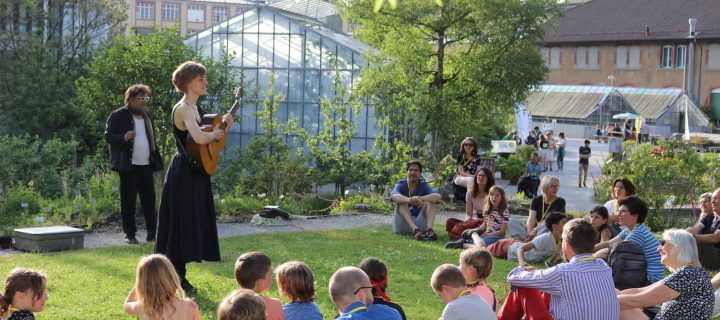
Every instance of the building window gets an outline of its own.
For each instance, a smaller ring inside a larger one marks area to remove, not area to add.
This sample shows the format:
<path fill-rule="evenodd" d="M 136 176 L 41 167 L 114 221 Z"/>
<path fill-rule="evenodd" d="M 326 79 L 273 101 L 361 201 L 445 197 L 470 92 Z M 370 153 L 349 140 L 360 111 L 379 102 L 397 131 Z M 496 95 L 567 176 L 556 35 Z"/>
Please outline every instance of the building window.
<path fill-rule="evenodd" d="M 198 5 L 188 5 L 188 11 L 187 18 L 188 22 L 192 22 L 203 23 L 205 15 L 204 10 L 204 6 Z"/>
<path fill-rule="evenodd" d="M 163 4 L 163 11 L 162 20 L 165 21 L 179 21 L 180 10 L 180 6 L 177 4 L 169 4 L 165 3 L 167 4 Z"/>
<path fill-rule="evenodd" d="M 599 69 L 599 51 L 598 47 L 577 47 L 576 52 L 576 62 L 575 69 Z"/>
<path fill-rule="evenodd" d="M 720 70 L 720 44 L 711 44 L 709 47 L 707 58 L 708 65 L 708 69 L 716 70 Z"/>
<path fill-rule="evenodd" d="M 673 47 L 671 46 L 663 46 L 662 51 L 661 64 L 661 68 L 671 68 L 673 65 L 672 61 L 673 55 Z"/>
<path fill-rule="evenodd" d="M 599 68 L 599 48 L 597 47 L 590 47 L 588 48 L 587 59 L 586 64 L 588 68 L 596 69 Z"/>
<path fill-rule="evenodd" d="M 641 51 L 640 46 L 631 46 L 630 48 L 628 60 L 628 66 L 629 68 L 640 69 L 642 68 L 641 63 Z"/>
<path fill-rule="evenodd" d="M 679 68 L 683 68 L 685 67 L 686 55 L 686 46 L 682 45 L 676 47 L 676 53 L 675 58 L 676 56 L 675 63 L 675 67 Z"/>
<path fill-rule="evenodd" d="M 554 47 L 549 50 L 550 54 L 549 58 L 550 64 L 550 69 L 561 69 L 561 61 L 560 48 L 558 47 Z"/>
<path fill-rule="evenodd" d="M 146 2 L 138 2 L 136 5 L 136 19 L 141 20 L 154 20 L 154 3 Z"/>
<path fill-rule="evenodd" d="M 629 67 L 628 66 L 628 48 L 625 46 L 619 46 L 617 47 L 616 48 L 616 59 L 615 68 L 621 69 Z"/>
<path fill-rule="evenodd" d="M 228 17 L 228 8 L 226 7 L 213 7 L 212 12 L 212 23 L 215 24 L 225 21 Z"/>
<path fill-rule="evenodd" d="M 575 67 L 578 69 L 583 69 L 587 67 L 587 48 L 585 47 L 577 47 L 576 52 L 576 63 Z"/>

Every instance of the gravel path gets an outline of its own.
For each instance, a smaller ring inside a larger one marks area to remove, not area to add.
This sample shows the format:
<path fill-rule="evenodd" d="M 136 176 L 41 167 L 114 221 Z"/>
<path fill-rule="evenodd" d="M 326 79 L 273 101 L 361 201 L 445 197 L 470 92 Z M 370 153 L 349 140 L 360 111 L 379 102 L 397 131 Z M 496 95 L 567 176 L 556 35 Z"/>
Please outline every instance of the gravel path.
<path fill-rule="evenodd" d="M 219 238 L 225 238 L 245 235 L 286 232 L 318 231 L 344 229 L 368 226 L 390 225 L 392 220 L 390 215 L 365 213 L 363 214 L 355 214 L 318 217 L 294 217 L 287 225 L 273 226 L 260 226 L 249 223 L 217 223 Z M 89 249 L 126 245 L 124 241 L 124 235 L 121 227 L 112 227 L 86 233 L 84 239 L 84 248 Z M 449 217 L 460 217 L 464 213 L 454 212 L 440 212 L 436 221 L 444 221 Z M 143 229 L 137 231 L 137 238 L 142 244 L 147 234 Z M 0 256 L 15 254 L 24 252 L 11 250 L 0 250 Z"/>

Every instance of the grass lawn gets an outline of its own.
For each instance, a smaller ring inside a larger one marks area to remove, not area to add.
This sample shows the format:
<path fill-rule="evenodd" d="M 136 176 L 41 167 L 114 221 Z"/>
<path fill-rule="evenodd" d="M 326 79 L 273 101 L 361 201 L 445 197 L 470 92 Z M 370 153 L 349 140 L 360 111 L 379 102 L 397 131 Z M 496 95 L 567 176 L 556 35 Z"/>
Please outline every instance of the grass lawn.
<path fill-rule="evenodd" d="M 342 266 L 357 265 L 365 257 L 374 256 L 385 261 L 390 269 L 388 295 L 403 307 L 409 319 L 438 319 L 444 306 L 429 286 L 430 275 L 436 266 L 445 263 L 458 263 L 459 250 L 447 250 L 443 248 L 447 236 L 443 234 L 438 242 L 418 242 L 407 236 L 392 235 L 390 226 L 375 228 L 363 228 L 322 232 L 301 232 L 244 236 L 220 240 L 222 262 L 188 264 L 188 278 L 198 290 L 195 298 L 200 307 L 203 319 L 215 319 L 217 305 L 223 297 L 238 286 L 234 278 L 234 262 L 241 253 L 251 251 L 263 251 L 271 257 L 274 266 L 290 260 L 300 260 L 306 262 L 314 272 L 317 286 L 316 301 L 326 319 L 332 319 L 336 309 L 329 297 L 327 289 L 329 278 L 335 270 Z M 36 315 L 40 319 L 115 319 L 127 317 L 122 310 L 122 305 L 135 280 L 135 269 L 140 256 L 152 253 L 153 248 L 149 245 L 140 245 L 44 254 L 22 254 L 0 258 L 0 274 L 4 277 L 13 267 L 23 267 L 42 270 L 49 274 L 49 299 L 43 312 Z M 496 291 L 498 299 L 503 299 L 508 289 L 504 278 L 515 264 L 505 260 L 497 259 L 489 282 Z M 278 288 L 274 286 L 268 295 L 279 298 Z M 437 225 L 438 230 L 444 230 L 443 225 Z"/>

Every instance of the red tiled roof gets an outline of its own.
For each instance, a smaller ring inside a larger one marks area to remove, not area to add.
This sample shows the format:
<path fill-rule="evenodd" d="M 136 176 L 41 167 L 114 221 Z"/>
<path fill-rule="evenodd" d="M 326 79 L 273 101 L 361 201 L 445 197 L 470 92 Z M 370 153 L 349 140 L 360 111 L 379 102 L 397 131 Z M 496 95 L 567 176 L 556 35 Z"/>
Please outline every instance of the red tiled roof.
<path fill-rule="evenodd" d="M 563 16 L 559 18 L 557 26 L 550 24 L 546 26 L 545 44 L 552 44 L 587 42 L 606 42 L 676 40 L 686 39 L 689 32 L 688 19 L 692 17 L 697 18 L 696 33 L 696 39 L 720 39 L 720 1 L 716 0 L 593 0 L 565 11 Z M 646 35 L 646 26 L 650 33 Z"/>

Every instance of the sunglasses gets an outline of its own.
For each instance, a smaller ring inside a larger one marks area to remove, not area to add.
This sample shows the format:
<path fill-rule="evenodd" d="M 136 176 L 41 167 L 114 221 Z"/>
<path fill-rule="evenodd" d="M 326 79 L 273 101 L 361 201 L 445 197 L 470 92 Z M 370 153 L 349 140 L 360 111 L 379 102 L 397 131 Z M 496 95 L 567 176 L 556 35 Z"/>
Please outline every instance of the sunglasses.
<path fill-rule="evenodd" d="M 139 95 L 138 100 L 147 102 L 148 100 L 149 102 L 150 98 L 149 96 L 140 96 Z"/>
<path fill-rule="evenodd" d="M 668 240 L 662 239 L 660 240 L 659 241 L 660 245 L 663 246 L 666 244 L 671 244 Z"/>
<path fill-rule="evenodd" d="M 354 291 L 353 294 L 357 294 L 360 290 L 365 289 L 370 289 L 374 288 L 371 286 L 361 286 L 361 287 Z"/>
<path fill-rule="evenodd" d="M 471 143 L 464 143 L 463 146 L 473 146 L 473 144 Z"/>

